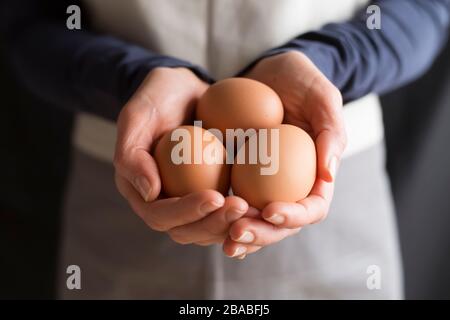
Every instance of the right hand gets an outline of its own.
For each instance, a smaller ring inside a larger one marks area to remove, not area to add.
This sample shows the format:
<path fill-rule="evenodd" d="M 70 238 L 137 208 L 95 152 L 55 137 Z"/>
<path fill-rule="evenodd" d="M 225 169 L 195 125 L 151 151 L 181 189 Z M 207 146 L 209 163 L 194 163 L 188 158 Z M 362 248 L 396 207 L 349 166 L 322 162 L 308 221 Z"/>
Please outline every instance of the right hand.
<path fill-rule="evenodd" d="M 315 183 L 309 195 L 304 199 L 294 203 L 284 202 L 273 202 L 263 208 L 260 216 L 255 218 L 246 217 L 233 224 L 230 229 L 230 236 L 225 242 L 223 247 L 226 254 L 231 256 L 235 251 L 250 253 L 254 252 L 265 246 L 271 245 L 297 233 L 301 228 L 321 221 L 326 218 L 332 201 L 337 170 L 347 142 L 342 104 L 342 98 L 339 91 L 312 62 L 305 54 L 297 51 L 291 51 L 261 59 L 245 76 L 266 84 L 274 90 L 281 98 L 284 108 L 284 123 L 295 125 L 308 132 L 315 142 L 317 153 L 317 174 Z"/>
<path fill-rule="evenodd" d="M 231 196 L 226 198 L 218 192 L 213 190 L 207 190 L 190 194 L 180 198 L 158 199 L 161 189 L 161 183 L 156 162 L 150 153 L 153 143 L 164 133 L 192 120 L 196 102 L 209 86 L 187 68 L 156 68 L 149 73 L 141 85 L 123 108 L 118 118 L 118 130 L 116 147 L 114 159 L 116 185 L 119 191 L 129 203 L 134 212 L 152 229 L 167 232 L 175 242 L 186 244 L 193 243 L 201 245 L 206 245 L 223 242 L 226 237 L 230 224 L 244 215 L 248 209 L 247 203 L 239 197 Z"/>

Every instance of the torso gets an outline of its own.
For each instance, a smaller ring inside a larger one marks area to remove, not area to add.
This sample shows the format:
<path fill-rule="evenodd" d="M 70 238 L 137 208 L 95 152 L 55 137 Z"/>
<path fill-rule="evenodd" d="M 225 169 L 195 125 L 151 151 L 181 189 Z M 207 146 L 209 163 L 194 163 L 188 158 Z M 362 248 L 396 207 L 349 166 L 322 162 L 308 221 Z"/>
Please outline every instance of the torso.
<path fill-rule="evenodd" d="M 207 69 L 215 79 L 220 79 L 233 76 L 264 51 L 279 45 L 300 34 L 310 30 L 319 28 L 326 23 L 342 21 L 349 18 L 359 6 L 368 2 L 364 0 L 302 0 L 176 0 L 110 0 L 106 6 L 103 0 L 86 0 L 95 27 L 98 31 L 108 33 L 157 52 L 190 61 Z M 345 107 L 345 115 L 349 138 L 347 156 L 365 149 L 380 141 L 383 137 L 382 119 L 378 99 L 374 96 L 367 96 Z M 79 148 L 104 160 L 111 160 L 114 148 L 115 129 L 113 124 L 105 122 L 88 115 L 81 115 L 78 120 L 75 142 Z"/>

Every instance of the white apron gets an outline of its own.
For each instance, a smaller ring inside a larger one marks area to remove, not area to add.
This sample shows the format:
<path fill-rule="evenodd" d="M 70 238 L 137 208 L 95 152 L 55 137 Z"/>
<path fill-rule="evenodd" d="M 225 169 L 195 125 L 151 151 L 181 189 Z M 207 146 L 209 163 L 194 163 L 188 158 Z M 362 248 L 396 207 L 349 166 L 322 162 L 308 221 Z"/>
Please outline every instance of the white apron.
<path fill-rule="evenodd" d="M 395 224 L 387 179 L 384 170 L 383 130 L 380 106 L 376 96 L 369 95 L 346 106 L 344 110 L 349 142 L 338 178 L 335 198 L 327 222 L 306 228 L 300 234 L 240 261 L 233 261 L 223 256 L 218 247 L 202 248 L 175 245 L 165 235 L 148 230 L 133 214 L 115 190 L 111 162 L 114 149 L 115 125 L 85 113 L 78 116 L 74 140 L 77 150 L 67 203 L 61 271 L 69 263 L 84 265 L 85 288 L 79 292 L 64 289 L 66 274 L 61 274 L 61 296 L 70 298 L 315 298 L 400 298 L 402 281 Z M 328 22 L 337 22 L 349 18 L 358 6 L 367 2 L 354 0 L 130 0 L 90 0 L 86 3 L 98 31 L 109 33 L 158 52 L 190 61 L 205 68 L 217 79 L 232 76 L 267 49 L 277 46 L 302 33 L 319 27 Z M 381 269 L 381 288 L 372 290 L 367 287 L 368 271 L 373 264 Z"/>

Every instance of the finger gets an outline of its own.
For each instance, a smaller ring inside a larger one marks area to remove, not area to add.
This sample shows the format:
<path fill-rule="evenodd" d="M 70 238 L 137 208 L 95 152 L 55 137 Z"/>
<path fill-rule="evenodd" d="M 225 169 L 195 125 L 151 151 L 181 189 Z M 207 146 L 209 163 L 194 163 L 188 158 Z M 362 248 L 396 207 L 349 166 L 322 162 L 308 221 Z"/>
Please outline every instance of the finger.
<path fill-rule="evenodd" d="M 155 129 L 157 127 L 156 110 L 149 95 L 144 95 L 138 90 L 123 109 L 119 117 L 117 138 L 114 159 L 114 165 L 117 172 L 128 180 L 140 194 L 145 201 L 152 201 L 160 194 L 161 186 L 157 164 L 149 152 L 154 141 Z"/>
<path fill-rule="evenodd" d="M 279 241 L 299 231 L 298 229 L 290 229 L 280 228 L 272 224 L 260 219 L 246 218 L 242 218 L 235 222 L 231 227 L 229 233 L 231 239 L 236 242 L 243 244 L 250 244 L 260 246 L 266 246 Z"/>
<path fill-rule="evenodd" d="M 314 135 L 317 151 L 318 158 L 317 160 L 318 176 L 328 182 L 334 181 L 341 156 L 344 151 L 347 142 L 342 105 L 342 97 L 340 91 L 329 81 L 325 78 L 321 76 L 320 80 L 314 82 L 309 97 L 320 106 L 313 115 L 310 120 Z"/>
<path fill-rule="evenodd" d="M 318 222 L 324 219 L 327 215 L 332 200 L 334 189 L 334 183 L 328 183 L 320 179 L 317 179 L 309 196 L 302 200 L 295 203 L 275 202 L 268 205 L 263 209 L 262 218 L 271 223 L 279 227 L 284 228 L 294 229 Z"/>
<path fill-rule="evenodd" d="M 260 246 L 245 244 L 238 243 L 234 241 L 229 237 L 227 237 L 222 246 L 224 254 L 230 257 L 237 258 L 241 258 L 239 259 L 245 258 L 246 255 L 253 253 L 261 249 L 261 247 Z"/>
<path fill-rule="evenodd" d="M 260 216 L 261 212 L 260 210 L 253 207 L 249 207 L 245 215 L 245 217 L 255 218 Z"/>
<path fill-rule="evenodd" d="M 331 182 L 335 180 L 337 171 L 344 148 L 345 143 L 341 135 L 333 131 L 328 130 L 324 130 L 319 133 L 316 139 L 317 159 L 317 163 L 318 177 L 326 181 L 327 182 Z"/>
<path fill-rule="evenodd" d="M 216 244 L 222 244 L 224 242 L 224 238 L 222 235 L 221 237 L 217 237 L 209 240 L 194 242 L 194 244 L 201 246 L 208 246 Z"/>
<path fill-rule="evenodd" d="M 213 190 L 207 190 L 196 192 L 180 198 L 170 198 L 159 200 L 149 203 L 143 201 L 139 194 L 134 189 L 128 181 L 119 175 L 116 175 L 117 184 L 120 192 L 128 201 L 133 210 L 153 229 L 159 231 L 166 231 L 175 227 L 191 223 L 200 220 L 212 212 L 224 206 L 225 200 L 222 194 Z"/>
<path fill-rule="evenodd" d="M 243 199 L 236 196 L 230 196 L 225 199 L 225 204 L 219 209 L 201 220 L 188 224 L 176 227 L 170 230 L 169 229 L 169 234 L 173 240 L 179 243 L 184 244 L 199 242 L 202 242 L 213 239 L 221 239 L 223 241 L 229 228 L 230 224 L 242 217 L 248 211 L 248 204 Z"/>
<path fill-rule="evenodd" d="M 127 152 L 123 152 L 121 156 L 116 153 L 114 163 L 117 173 L 126 178 L 139 194 L 142 200 L 146 202 L 151 202 L 157 198 L 161 189 L 161 182 L 159 177 L 159 173 L 157 165 L 153 157 L 144 149 L 137 149 L 137 148 Z"/>

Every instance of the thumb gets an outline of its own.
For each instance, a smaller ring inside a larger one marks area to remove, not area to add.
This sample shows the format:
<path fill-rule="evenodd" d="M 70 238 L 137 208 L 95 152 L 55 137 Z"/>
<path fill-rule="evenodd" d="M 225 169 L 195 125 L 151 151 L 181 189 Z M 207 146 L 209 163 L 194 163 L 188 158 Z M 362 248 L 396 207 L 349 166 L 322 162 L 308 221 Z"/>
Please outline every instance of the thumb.
<path fill-rule="evenodd" d="M 144 149 L 136 148 L 125 155 L 117 157 L 114 162 L 117 173 L 121 176 L 128 180 L 139 193 L 144 201 L 149 202 L 155 200 L 159 195 L 161 188 L 161 183 L 157 165 L 153 157 Z"/>
<path fill-rule="evenodd" d="M 327 182 L 333 182 L 335 179 L 338 167 L 343 153 L 345 148 L 346 142 L 345 133 L 342 133 L 326 129 L 320 132 L 316 139 L 316 144 L 318 159 L 317 158 L 318 172 L 318 176 L 322 179 Z"/>
<path fill-rule="evenodd" d="M 148 105 L 136 102 L 133 98 L 130 103 L 124 109 L 119 116 L 118 123 L 118 132 L 114 160 L 114 164 L 117 174 L 129 181 L 139 193 L 144 201 L 149 202 L 157 198 L 161 189 L 161 183 L 157 165 L 154 159 L 149 152 L 153 141 L 155 116 L 154 109 Z"/>

